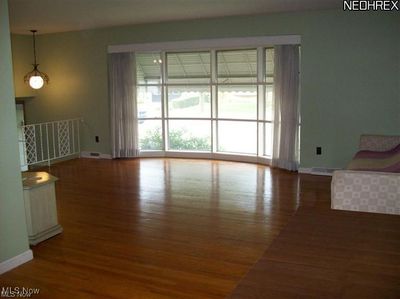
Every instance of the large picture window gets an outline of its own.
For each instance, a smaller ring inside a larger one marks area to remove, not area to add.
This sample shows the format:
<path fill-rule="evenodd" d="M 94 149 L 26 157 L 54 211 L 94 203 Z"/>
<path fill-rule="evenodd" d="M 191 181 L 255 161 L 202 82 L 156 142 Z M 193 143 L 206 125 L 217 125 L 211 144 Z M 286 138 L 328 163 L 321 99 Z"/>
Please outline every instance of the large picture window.
<path fill-rule="evenodd" d="M 109 46 L 109 81 L 112 157 L 167 157 L 210 158 L 263 163 L 293 171 L 298 169 L 300 157 L 300 36 L 268 36 L 182 41 Z"/>
<path fill-rule="evenodd" d="M 141 154 L 157 151 L 170 152 L 196 152 L 229 154 L 270 157 L 272 153 L 274 106 L 273 102 L 274 78 L 274 47 L 259 47 L 252 49 L 236 49 L 182 52 L 135 53 L 136 73 L 136 90 L 139 143 Z"/>

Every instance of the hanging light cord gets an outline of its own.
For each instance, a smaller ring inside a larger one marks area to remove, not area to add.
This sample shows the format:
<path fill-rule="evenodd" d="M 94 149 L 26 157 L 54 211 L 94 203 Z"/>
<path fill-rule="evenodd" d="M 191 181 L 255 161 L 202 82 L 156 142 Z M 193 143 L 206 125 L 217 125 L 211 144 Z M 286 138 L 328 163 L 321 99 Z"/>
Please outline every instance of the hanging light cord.
<path fill-rule="evenodd" d="M 37 31 L 35 30 L 31 30 L 31 31 L 33 34 L 33 42 L 34 58 L 34 65 L 37 65 L 36 58 L 36 48 L 35 35 Z"/>

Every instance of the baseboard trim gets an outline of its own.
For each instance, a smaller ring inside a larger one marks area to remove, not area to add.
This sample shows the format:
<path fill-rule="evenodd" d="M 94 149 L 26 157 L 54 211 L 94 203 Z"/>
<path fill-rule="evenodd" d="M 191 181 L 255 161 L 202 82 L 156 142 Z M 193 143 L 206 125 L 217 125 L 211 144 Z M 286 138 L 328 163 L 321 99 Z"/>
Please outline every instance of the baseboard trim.
<path fill-rule="evenodd" d="M 46 230 L 37 234 L 30 236 L 29 237 L 29 241 L 30 245 L 36 245 L 41 242 L 54 236 L 63 232 L 63 227 L 62 229 L 61 225 L 58 224 Z"/>
<path fill-rule="evenodd" d="M 109 154 L 104 154 L 99 152 L 95 152 L 83 151 L 80 153 L 80 157 L 83 158 L 100 159 L 112 159 L 112 156 Z"/>
<path fill-rule="evenodd" d="M 298 169 L 298 173 L 307 174 L 311 174 L 311 169 L 313 168 L 307 168 L 301 167 Z"/>
<path fill-rule="evenodd" d="M 306 174 L 318 175 L 325 176 L 332 176 L 334 171 L 337 170 L 341 170 L 338 168 L 334 168 L 316 167 L 308 168 L 300 167 L 298 171 L 299 173 Z"/>
<path fill-rule="evenodd" d="M 32 250 L 28 250 L 3 262 L 0 263 L 0 274 L 2 274 L 15 268 L 33 259 L 33 255 Z"/>

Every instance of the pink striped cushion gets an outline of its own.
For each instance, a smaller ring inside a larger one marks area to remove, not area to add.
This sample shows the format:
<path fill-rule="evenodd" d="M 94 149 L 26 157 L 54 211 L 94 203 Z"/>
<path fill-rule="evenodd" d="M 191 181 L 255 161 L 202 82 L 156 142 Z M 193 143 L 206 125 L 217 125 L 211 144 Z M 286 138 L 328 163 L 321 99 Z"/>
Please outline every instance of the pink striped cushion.
<path fill-rule="evenodd" d="M 400 172 L 400 144 L 395 147 L 387 151 L 380 152 L 378 151 L 360 151 L 354 156 L 353 160 L 349 163 L 348 169 L 353 170 L 377 171 L 384 172 Z"/>

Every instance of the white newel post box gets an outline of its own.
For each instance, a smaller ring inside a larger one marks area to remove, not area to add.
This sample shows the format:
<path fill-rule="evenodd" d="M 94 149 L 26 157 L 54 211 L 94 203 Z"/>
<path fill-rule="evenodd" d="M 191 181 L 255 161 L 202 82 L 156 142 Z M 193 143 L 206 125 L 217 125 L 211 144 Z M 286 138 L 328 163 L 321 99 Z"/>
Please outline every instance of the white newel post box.
<path fill-rule="evenodd" d="M 55 190 L 55 182 L 59 179 L 46 172 L 24 172 L 22 173 L 24 196 L 24 201 L 26 218 L 29 241 L 30 245 L 35 245 L 57 234 L 61 233 L 63 229 L 58 223 Z"/>

